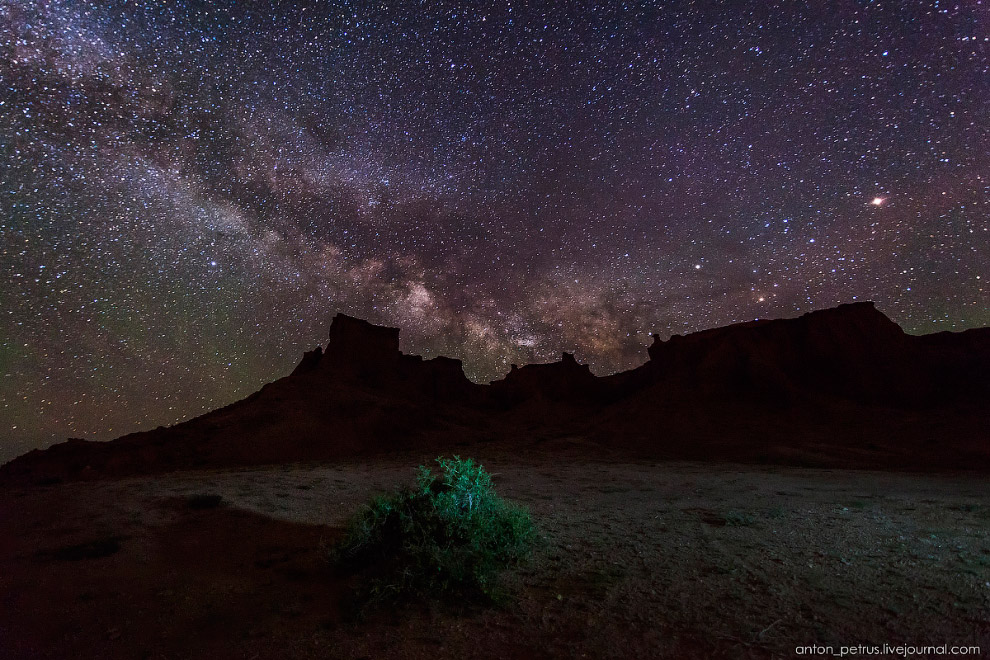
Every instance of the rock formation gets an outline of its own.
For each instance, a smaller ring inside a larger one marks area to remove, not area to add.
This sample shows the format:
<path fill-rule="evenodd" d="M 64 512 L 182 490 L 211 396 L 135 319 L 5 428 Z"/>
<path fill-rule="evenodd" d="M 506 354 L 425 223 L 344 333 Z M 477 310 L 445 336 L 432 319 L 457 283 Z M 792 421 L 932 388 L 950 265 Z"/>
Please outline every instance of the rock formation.
<path fill-rule="evenodd" d="M 326 347 L 307 352 L 292 373 L 241 401 L 170 428 L 131 434 L 105 444 L 74 439 L 42 451 L 36 450 L 0 467 L 0 482 L 42 482 L 207 467 L 331 459 L 397 449 L 437 448 L 496 440 L 524 451 L 542 439 L 582 437 L 602 450 L 659 458 L 756 461 L 861 467 L 942 468 L 990 468 L 990 328 L 910 337 L 869 303 L 855 303 L 783 320 L 760 320 L 653 341 L 647 364 L 627 372 L 598 378 L 566 352 L 558 362 L 514 367 L 504 379 L 482 386 L 466 379 L 460 360 L 439 357 L 428 360 L 399 352 L 399 331 L 340 314 L 333 318 Z"/>
<path fill-rule="evenodd" d="M 530 364 L 520 368 L 514 365 L 504 379 L 491 384 L 495 396 L 508 403 L 518 403 L 526 399 L 535 398 L 559 402 L 569 401 L 578 403 L 592 396 L 599 390 L 597 378 L 592 374 L 588 365 L 582 365 L 577 362 L 573 354 L 564 352 L 560 361 L 547 364 Z"/>

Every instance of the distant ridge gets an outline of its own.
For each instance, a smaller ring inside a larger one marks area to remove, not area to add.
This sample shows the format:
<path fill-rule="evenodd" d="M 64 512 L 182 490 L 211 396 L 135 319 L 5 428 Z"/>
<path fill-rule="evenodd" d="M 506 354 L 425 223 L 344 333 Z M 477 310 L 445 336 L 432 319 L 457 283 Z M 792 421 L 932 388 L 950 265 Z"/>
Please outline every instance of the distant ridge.
<path fill-rule="evenodd" d="M 399 351 L 399 331 L 338 313 L 333 319 L 327 345 L 306 353 L 290 375 L 269 384 L 243 400 L 172 427 L 131 434 L 106 443 L 72 439 L 44 450 L 34 450 L 0 467 L 0 483 L 44 483 L 175 470 L 331 459 L 403 449 L 441 449 L 475 442 L 498 443 L 518 450 L 547 451 L 563 438 L 581 438 L 586 448 L 637 457 L 743 461 L 843 467 L 914 469 L 988 469 L 990 459 L 990 328 L 917 336 L 908 335 L 867 301 L 809 313 L 797 318 L 746 322 L 652 342 L 647 363 L 627 372 L 598 378 L 566 352 L 556 363 L 516 367 L 503 379 L 481 386 L 466 379 L 460 360 L 440 356 L 428 360 Z"/>

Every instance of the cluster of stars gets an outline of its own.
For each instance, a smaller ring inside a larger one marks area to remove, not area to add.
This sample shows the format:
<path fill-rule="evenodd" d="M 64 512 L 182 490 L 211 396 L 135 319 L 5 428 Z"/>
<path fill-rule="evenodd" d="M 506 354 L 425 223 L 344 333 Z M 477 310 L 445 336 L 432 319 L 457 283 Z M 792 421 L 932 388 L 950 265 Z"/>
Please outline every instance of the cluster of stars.
<path fill-rule="evenodd" d="M 642 363 L 649 338 L 869 299 L 911 333 L 989 325 L 990 193 L 990 11 L 982 2 L 732 3 L 505 3 L 483 10 L 471 3 L 283 3 L 15 0 L 0 6 L 0 423 L 7 441 L 0 458 L 69 436 L 106 438 L 187 418 L 235 400 L 289 371 L 300 354 L 323 340 L 330 318 L 339 311 L 402 328 L 404 351 L 461 357 L 474 380 L 498 378 L 514 363 L 552 360 L 569 349 L 601 375 Z"/>

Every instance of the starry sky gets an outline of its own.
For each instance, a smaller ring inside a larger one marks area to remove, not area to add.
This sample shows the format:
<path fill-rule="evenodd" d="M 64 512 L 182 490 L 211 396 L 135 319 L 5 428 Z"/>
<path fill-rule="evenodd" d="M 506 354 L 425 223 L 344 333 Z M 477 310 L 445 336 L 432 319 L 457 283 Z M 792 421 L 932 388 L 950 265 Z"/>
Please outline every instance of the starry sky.
<path fill-rule="evenodd" d="M 990 325 L 990 4 L 979 0 L 786 2 L 554 3 L 354 2 L 1 0 L 0 22 L 0 459 L 71 436 L 102 439 L 180 421 L 240 398 L 290 371 L 304 351 L 323 341 L 337 311 L 402 328 L 403 351 L 463 358 L 468 376 L 481 383 L 501 376 L 511 364 L 553 360 L 570 349 L 600 375 L 645 362 L 650 331 L 667 336 L 750 319 L 787 316 L 866 298 L 913 334 Z"/>

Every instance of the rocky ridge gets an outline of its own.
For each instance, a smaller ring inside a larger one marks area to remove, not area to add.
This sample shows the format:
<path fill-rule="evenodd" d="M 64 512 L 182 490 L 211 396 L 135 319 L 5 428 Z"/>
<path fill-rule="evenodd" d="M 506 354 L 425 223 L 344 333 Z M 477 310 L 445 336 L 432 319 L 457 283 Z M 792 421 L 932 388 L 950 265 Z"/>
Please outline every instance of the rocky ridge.
<path fill-rule="evenodd" d="M 679 458 L 907 469 L 984 469 L 990 466 L 990 405 L 990 328 L 919 336 L 907 335 L 870 303 L 855 303 L 787 319 L 754 321 L 653 341 L 646 364 L 626 372 L 599 378 L 567 352 L 559 362 L 515 367 L 502 379 L 483 386 L 466 379 L 460 360 L 444 357 L 425 359 L 399 351 L 399 331 L 340 314 L 333 318 L 327 344 L 305 354 L 293 372 L 240 401 L 175 426 L 127 435 L 107 443 L 75 439 L 24 455 L 0 468 L 0 481 L 41 483 L 188 469 L 332 459 L 404 449 L 443 450 L 476 442 L 499 442 L 525 450 L 549 449 L 563 439 L 578 438 L 591 450 L 626 453 L 632 457 Z"/>

